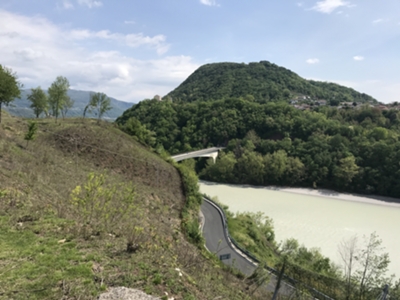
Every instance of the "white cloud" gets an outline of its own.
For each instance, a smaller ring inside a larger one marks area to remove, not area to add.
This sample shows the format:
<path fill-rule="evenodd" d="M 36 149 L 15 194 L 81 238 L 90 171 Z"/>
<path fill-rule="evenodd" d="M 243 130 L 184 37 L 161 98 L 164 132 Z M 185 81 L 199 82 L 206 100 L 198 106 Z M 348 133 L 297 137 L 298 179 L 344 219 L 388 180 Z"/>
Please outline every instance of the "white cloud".
<path fill-rule="evenodd" d="M 219 5 L 216 0 L 200 0 L 200 3 L 208 6 L 219 6 Z"/>
<path fill-rule="evenodd" d="M 128 20 L 124 21 L 124 24 L 128 25 L 132 25 L 136 24 L 136 22 L 131 20 Z"/>
<path fill-rule="evenodd" d="M 159 55 L 164 54 L 169 50 L 169 46 L 166 42 L 166 37 L 163 35 L 157 35 L 152 37 L 143 35 L 143 33 L 127 34 L 113 33 L 107 30 L 97 31 L 98 32 L 87 30 L 73 30 L 69 32 L 70 39 L 78 40 L 82 40 L 91 38 L 96 39 L 112 40 L 120 43 L 132 48 L 136 48 L 142 46 L 149 46 L 155 49 Z"/>
<path fill-rule="evenodd" d="M 316 3 L 314 7 L 312 7 L 312 9 L 322 13 L 330 14 L 332 12 L 336 9 L 340 7 L 351 7 L 352 5 L 348 2 L 341 0 L 324 0 Z"/>
<path fill-rule="evenodd" d="M 305 61 L 309 64 L 315 64 L 319 63 L 319 59 L 317 58 L 311 58 L 309 59 L 308 59 Z"/>
<path fill-rule="evenodd" d="M 379 19 L 381 18 L 377 19 L 376 19 L 372 21 L 373 24 L 377 24 L 383 22 L 383 19 Z"/>
<path fill-rule="evenodd" d="M 103 92 L 112 97 L 131 102 L 153 97 L 155 94 L 164 95 L 176 87 L 195 70 L 199 67 L 189 56 L 174 56 L 158 57 L 156 53 L 152 59 L 140 59 L 136 53 L 135 57 L 120 53 L 126 45 L 137 48 L 150 47 L 154 49 L 159 53 L 166 51 L 168 47 L 165 36 L 159 35 L 152 37 L 146 36 L 142 33 L 126 35 L 107 31 L 91 31 L 86 29 L 74 30 L 66 30 L 41 17 L 27 17 L 0 10 L 0 19 L 4 22 L 0 22 L 0 56 L 4 64 L 14 70 L 26 89 L 39 86 L 46 88 L 54 81 L 57 76 L 67 76 L 73 89 L 87 90 Z M 90 44 L 96 43 L 95 50 L 86 49 L 87 39 L 94 39 Z"/>
<path fill-rule="evenodd" d="M 77 0 L 78 4 L 83 5 L 85 5 L 90 8 L 93 8 L 102 6 L 104 4 L 100 1 L 92 0 Z"/>
<path fill-rule="evenodd" d="M 68 9 L 66 10 L 70 9 L 73 9 L 74 7 L 74 5 L 68 0 L 63 0 L 62 3 L 62 8 L 64 9 Z"/>
<path fill-rule="evenodd" d="M 363 56 L 355 56 L 352 58 L 356 61 L 361 61 L 365 59 Z"/>

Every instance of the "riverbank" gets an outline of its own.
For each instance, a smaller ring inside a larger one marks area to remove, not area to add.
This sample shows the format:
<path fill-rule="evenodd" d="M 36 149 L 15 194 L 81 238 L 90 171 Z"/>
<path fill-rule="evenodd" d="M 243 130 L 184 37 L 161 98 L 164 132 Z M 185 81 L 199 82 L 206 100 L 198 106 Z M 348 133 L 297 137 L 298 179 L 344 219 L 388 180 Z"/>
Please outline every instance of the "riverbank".
<path fill-rule="evenodd" d="M 227 186 L 260 189 L 264 189 L 274 191 L 284 192 L 297 194 L 302 195 L 330 198 L 339 200 L 344 201 L 348 201 L 365 203 L 369 204 L 396 207 L 400 207 L 400 198 L 395 198 L 376 195 L 367 195 L 357 194 L 341 193 L 336 191 L 325 189 L 320 189 L 288 187 L 272 186 L 258 186 L 227 184 L 223 184 Z M 208 185 L 219 185 L 219 183 L 210 182 L 208 181 L 200 181 L 201 184 Z"/>
<path fill-rule="evenodd" d="M 334 263 L 340 264 L 341 260 L 337 250 L 340 243 L 358 235 L 360 243 L 374 231 L 382 240 L 385 251 L 389 253 L 391 261 L 389 268 L 389 274 L 396 274 L 399 278 L 400 260 L 396 255 L 400 246 L 397 230 L 400 225 L 400 204 L 391 201 L 400 201 L 396 199 L 389 199 L 360 195 L 339 193 L 334 191 L 300 188 L 276 187 L 261 187 L 245 185 L 229 185 L 201 181 L 200 186 L 200 191 L 212 197 L 216 195 L 221 203 L 228 206 L 231 212 L 261 212 L 273 219 L 274 228 L 277 242 L 281 242 L 289 238 L 295 238 L 308 248 L 319 248 L 323 254 L 331 259 Z"/>

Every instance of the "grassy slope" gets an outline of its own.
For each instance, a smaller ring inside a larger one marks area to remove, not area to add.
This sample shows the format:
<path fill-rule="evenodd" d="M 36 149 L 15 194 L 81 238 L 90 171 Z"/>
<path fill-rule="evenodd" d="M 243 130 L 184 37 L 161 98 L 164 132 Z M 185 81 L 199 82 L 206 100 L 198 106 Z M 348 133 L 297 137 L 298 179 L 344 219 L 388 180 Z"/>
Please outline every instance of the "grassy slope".
<path fill-rule="evenodd" d="M 246 284 L 221 267 L 218 262 L 188 242 L 181 232 L 180 214 L 185 200 L 182 191 L 181 180 L 176 169 L 120 131 L 111 124 L 73 119 L 64 121 L 57 125 L 53 121 L 41 120 L 37 137 L 27 147 L 23 137 L 27 129 L 27 122 L 5 114 L 0 129 L 0 298 L 27 299 L 93 299 L 109 286 L 125 286 L 141 289 L 154 295 L 163 296 L 166 292 L 178 299 L 212 299 L 220 295 L 224 299 L 248 299 L 245 294 Z M 137 242 L 142 246 L 137 252 L 130 254 L 126 252 L 126 237 L 112 232 L 84 237 L 80 234 L 79 220 L 69 201 L 71 191 L 78 185 L 84 184 L 89 172 L 104 173 L 109 184 L 119 184 L 134 185 L 136 190 L 135 204 L 140 212 L 137 217 L 121 225 L 122 229 L 131 225 L 144 227 L 144 234 L 138 236 Z"/>

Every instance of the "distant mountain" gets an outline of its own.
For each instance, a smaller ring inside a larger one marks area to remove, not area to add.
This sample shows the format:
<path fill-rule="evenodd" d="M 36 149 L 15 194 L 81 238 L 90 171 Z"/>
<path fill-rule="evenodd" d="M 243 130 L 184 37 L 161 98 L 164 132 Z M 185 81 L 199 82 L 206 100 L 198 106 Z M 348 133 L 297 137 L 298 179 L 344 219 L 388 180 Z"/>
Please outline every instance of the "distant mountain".
<path fill-rule="evenodd" d="M 308 96 L 313 99 L 342 101 L 371 102 L 378 102 L 374 98 L 368 95 L 334 83 L 320 82 L 305 79 L 293 72 L 289 70 L 266 61 L 262 61 L 258 63 L 216 63 L 204 65 L 199 68 L 185 80 L 182 84 L 165 96 L 165 98 L 171 98 L 175 101 L 182 101 L 186 102 L 214 100 L 226 98 L 244 97 L 259 102 L 285 100 L 290 100 L 300 96 Z"/>
<path fill-rule="evenodd" d="M 34 118 L 35 116 L 32 109 L 30 108 L 31 102 L 27 99 L 29 94 L 31 93 L 31 89 L 26 89 L 21 91 L 21 97 L 19 100 L 18 98 L 11 102 L 9 106 L 3 106 L 3 108 L 11 114 L 17 116 L 30 118 Z M 67 114 L 67 117 L 77 117 L 83 115 L 83 111 L 85 107 L 88 103 L 92 92 L 88 91 L 68 90 L 68 95 L 71 99 L 75 101 L 73 106 Z M 112 109 L 104 114 L 104 119 L 113 120 L 122 115 L 123 112 L 134 105 L 133 103 L 124 102 L 110 97 Z M 87 113 L 87 117 L 93 117 L 95 116 Z"/>

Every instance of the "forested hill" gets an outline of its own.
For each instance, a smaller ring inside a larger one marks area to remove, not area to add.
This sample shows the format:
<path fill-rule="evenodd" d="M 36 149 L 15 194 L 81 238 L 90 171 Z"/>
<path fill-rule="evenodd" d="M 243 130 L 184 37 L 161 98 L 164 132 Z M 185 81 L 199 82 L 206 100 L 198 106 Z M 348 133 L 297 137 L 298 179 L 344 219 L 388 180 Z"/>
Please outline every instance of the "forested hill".
<path fill-rule="evenodd" d="M 368 95 L 334 83 L 320 82 L 304 79 L 288 69 L 278 66 L 267 61 L 262 61 L 258 63 L 216 63 L 204 65 L 199 68 L 180 85 L 166 96 L 166 98 L 171 98 L 175 101 L 180 100 L 186 102 L 214 100 L 233 97 L 246 97 L 257 102 L 288 100 L 301 96 L 308 96 L 313 99 L 338 101 L 343 102 L 376 102 L 376 99 Z"/>
<path fill-rule="evenodd" d="M 147 100 L 126 111 L 116 122 L 125 127 L 126 131 L 157 147 L 162 147 L 172 154 L 216 146 L 227 146 L 215 164 L 198 166 L 198 170 L 204 179 L 221 182 L 247 184 L 322 187 L 349 192 L 368 193 L 400 198 L 400 172 L 398 167 L 400 159 L 400 113 L 397 109 L 383 110 L 363 104 L 359 109 L 344 108 L 340 109 L 327 106 L 320 106 L 310 111 L 301 111 L 286 103 L 280 102 L 257 103 L 235 98 L 211 101 L 199 101 L 187 103 L 166 101 Z"/>

